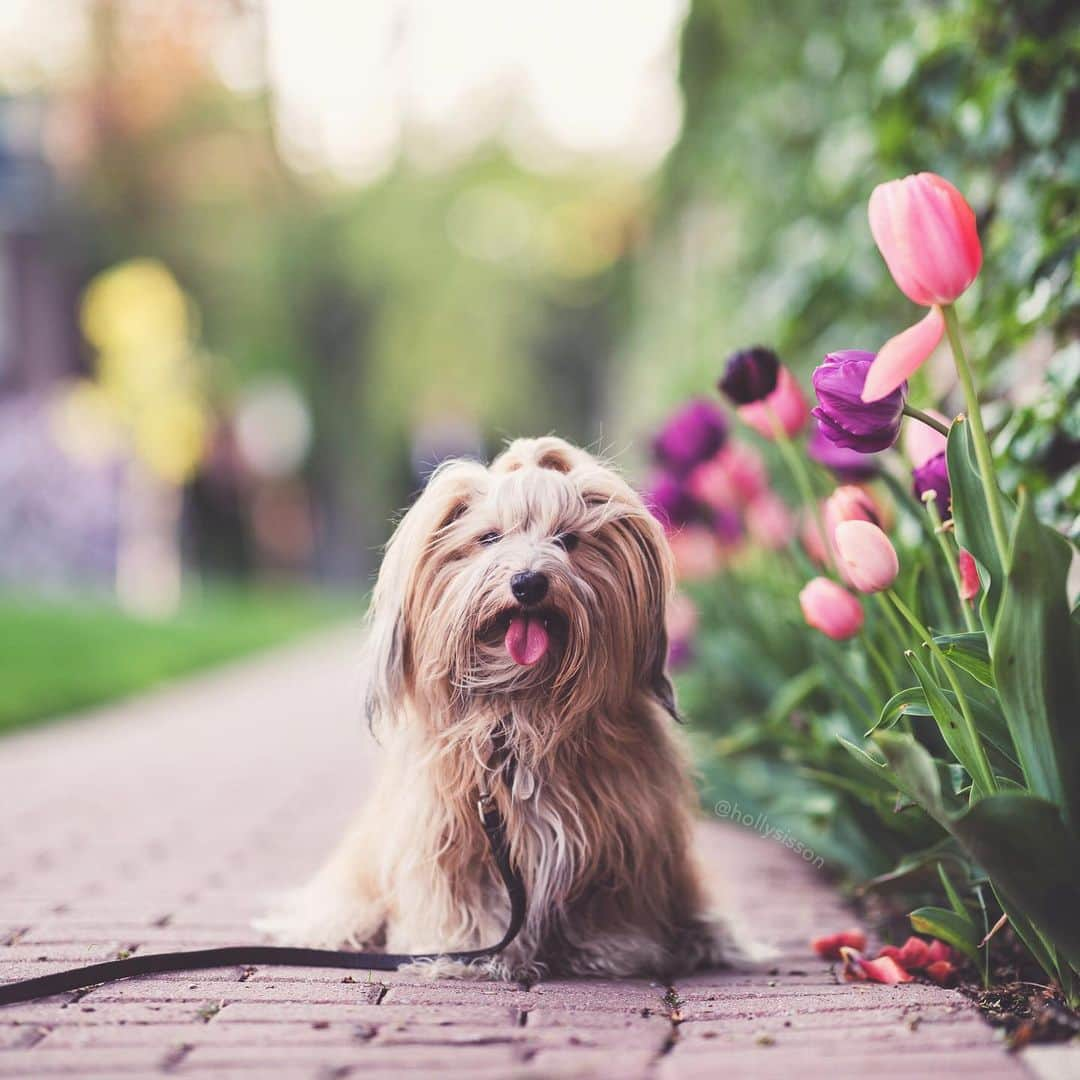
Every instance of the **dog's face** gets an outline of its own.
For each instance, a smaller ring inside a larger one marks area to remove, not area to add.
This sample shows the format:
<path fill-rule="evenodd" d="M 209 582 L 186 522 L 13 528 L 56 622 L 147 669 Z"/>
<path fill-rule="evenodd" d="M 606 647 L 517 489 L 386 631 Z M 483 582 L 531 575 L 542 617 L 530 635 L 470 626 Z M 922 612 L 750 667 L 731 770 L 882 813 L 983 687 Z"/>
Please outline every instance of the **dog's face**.
<path fill-rule="evenodd" d="M 670 554 L 661 528 L 626 482 L 588 454 L 554 437 L 516 441 L 488 468 L 476 462 L 452 462 L 439 469 L 399 525 L 389 545 L 373 598 L 368 708 L 374 716 L 391 715 L 403 696 L 423 701 L 435 722 L 452 723 L 476 707 L 525 700 L 549 706 L 549 714 L 569 721 L 599 707 L 619 708 L 636 690 L 651 693 L 672 713 L 675 705 L 664 669 L 667 645 L 663 620 L 670 581 Z"/>

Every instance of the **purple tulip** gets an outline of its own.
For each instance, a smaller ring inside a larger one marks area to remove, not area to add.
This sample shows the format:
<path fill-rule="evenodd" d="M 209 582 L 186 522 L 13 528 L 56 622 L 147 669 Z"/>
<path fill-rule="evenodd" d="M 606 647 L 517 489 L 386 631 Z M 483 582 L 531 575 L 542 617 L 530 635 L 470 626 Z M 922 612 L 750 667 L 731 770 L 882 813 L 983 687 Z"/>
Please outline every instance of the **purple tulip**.
<path fill-rule="evenodd" d="M 732 545 L 738 542 L 743 536 L 743 526 L 739 515 L 735 510 L 722 508 L 715 511 L 712 518 L 713 529 L 720 542 L 725 545 Z"/>
<path fill-rule="evenodd" d="M 764 399 L 776 389 L 780 367 L 779 359 L 774 351 L 762 346 L 754 346 L 734 353 L 726 360 L 725 371 L 718 384 L 720 391 L 736 406 L 748 405 Z"/>
<path fill-rule="evenodd" d="M 946 453 L 942 451 L 930 458 L 922 465 L 913 470 L 913 487 L 916 497 L 921 500 L 927 492 L 934 492 L 938 513 L 943 521 L 951 518 L 951 489 L 946 460 Z"/>
<path fill-rule="evenodd" d="M 694 650 L 692 642 L 685 638 L 671 640 L 669 644 L 667 661 L 669 669 L 678 670 L 686 668 L 694 658 Z"/>
<path fill-rule="evenodd" d="M 704 399 L 693 399 L 671 417 L 653 440 L 653 452 L 658 463 L 679 476 L 684 476 L 695 467 L 712 457 L 723 445 L 727 436 L 727 422 L 723 412 L 718 406 Z"/>
<path fill-rule="evenodd" d="M 847 350 L 827 355 L 824 363 L 814 370 L 812 380 L 820 405 L 811 412 L 819 421 L 822 433 L 838 446 L 864 453 L 871 453 L 887 449 L 895 443 L 899 434 L 907 390 L 906 382 L 880 400 L 870 403 L 862 402 L 862 391 L 875 354 L 856 350 Z"/>
<path fill-rule="evenodd" d="M 878 460 L 875 454 L 865 454 L 837 445 L 823 431 L 819 423 L 816 427 L 807 444 L 807 452 L 811 458 L 827 468 L 839 479 L 847 483 L 855 483 L 870 479 L 880 471 Z"/>
<path fill-rule="evenodd" d="M 691 522 L 701 520 L 703 513 L 701 505 L 687 489 L 680 478 L 665 472 L 657 475 L 643 494 L 644 501 L 652 514 L 668 529 L 679 528 Z"/>

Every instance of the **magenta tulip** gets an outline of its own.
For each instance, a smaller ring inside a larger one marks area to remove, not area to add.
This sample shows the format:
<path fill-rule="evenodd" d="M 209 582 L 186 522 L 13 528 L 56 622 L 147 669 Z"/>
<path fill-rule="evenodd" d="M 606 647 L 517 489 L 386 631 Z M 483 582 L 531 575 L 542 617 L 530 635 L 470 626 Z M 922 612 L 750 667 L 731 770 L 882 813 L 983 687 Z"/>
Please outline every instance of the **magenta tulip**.
<path fill-rule="evenodd" d="M 824 577 L 818 577 L 811 580 L 799 594 L 800 604 L 806 623 L 835 640 L 845 640 L 857 634 L 863 626 L 864 616 L 861 605 L 858 600 L 838 584 Z"/>

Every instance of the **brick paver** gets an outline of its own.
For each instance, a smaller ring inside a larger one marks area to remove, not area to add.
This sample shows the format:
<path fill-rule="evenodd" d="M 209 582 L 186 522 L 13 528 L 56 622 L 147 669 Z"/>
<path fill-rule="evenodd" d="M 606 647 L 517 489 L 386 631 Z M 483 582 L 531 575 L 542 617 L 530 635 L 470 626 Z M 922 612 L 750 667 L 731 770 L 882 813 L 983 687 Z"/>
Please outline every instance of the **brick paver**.
<path fill-rule="evenodd" d="M 479 1077 L 890 1076 L 980 1076 L 985 1080 L 1029 1075 L 957 993 L 916 984 L 892 988 L 843 984 L 806 947 L 811 935 L 852 922 L 842 902 L 812 869 L 783 846 L 735 826 L 712 823 L 701 827 L 708 860 L 750 933 L 780 950 L 777 959 L 754 973 L 711 973 L 683 979 L 673 989 L 645 980 L 556 980 L 525 988 L 499 983 L 418 982 L 402 976 L 284 968 L 234 969 L 136 980 L 0 1010 L 0 1076 L 77 1076 L 330 1077 L 408 1073 Z M 358 630 L 350 628 L 86 717 L 0 741 L 0 980 L 28 976 L 119 954 L 255 940 L 248 924 L 274 891 L 297 883 L 313 870 L 359 803 L 370 776 L 372 751 L 359 716 L 356 671 Z M 1054 1058 L 1055 1075 L 1066 1075 L 1076 1056 Z"/>

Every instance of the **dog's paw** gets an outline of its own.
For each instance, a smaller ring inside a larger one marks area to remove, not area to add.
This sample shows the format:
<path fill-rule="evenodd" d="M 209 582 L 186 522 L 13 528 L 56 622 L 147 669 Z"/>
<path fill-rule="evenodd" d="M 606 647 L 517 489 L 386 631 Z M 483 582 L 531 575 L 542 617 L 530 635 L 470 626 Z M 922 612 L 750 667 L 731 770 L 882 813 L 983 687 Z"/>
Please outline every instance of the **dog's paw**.
<path fill-rule="evenodd" d="M 282 945 L 332 949 L 361 947 L 377 933 L 381 920 L 352 897 L 309 886 L 286 896 L 264 916 L 253 921 L 254 928 Z"/>

